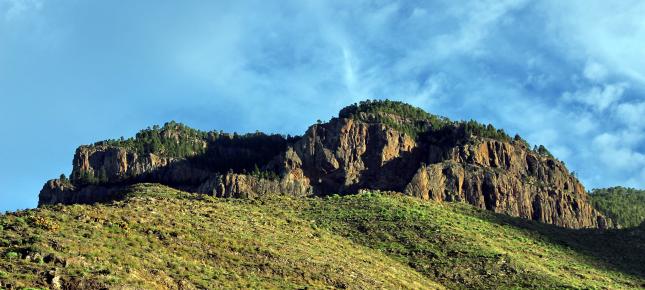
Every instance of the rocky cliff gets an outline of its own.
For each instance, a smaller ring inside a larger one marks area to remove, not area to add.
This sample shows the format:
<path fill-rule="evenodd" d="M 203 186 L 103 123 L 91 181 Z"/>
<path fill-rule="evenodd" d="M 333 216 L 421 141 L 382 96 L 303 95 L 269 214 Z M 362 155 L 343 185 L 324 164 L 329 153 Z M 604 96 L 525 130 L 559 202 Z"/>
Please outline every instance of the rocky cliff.
<path fill-rule="evenodd" d="M 343 109 L 338 118 L 311 126 L 302 137 L 288 138 L 260 134 L 240 136 L 193 132 L 190 138 L 181 140 L 174 134 L 170 141 L 160 133 L 160 141 L 140 140 L 101 143 L 93 146 L 82 146 L 76 151 L 71 182 L 49 181 L 41 191 L 39 204 L 90 202 L 113 198 L 119 185 L 140 182 L 157 182 L 187 190 L 224 197 L 253 197 L 269 194 L 286 194 L 299 196 L 355 193 L 362 189 L 395 191 L 425 199 L 444 201 L 466 202 L 488 210 L 570 228 L 610 228 L 612 223 L 593 208 L 581 183 L 569 173 L 563 163 L 540 151 L 531 149 L 517 136 L 514 141 L 502 131 L 473 122 L 454 122 L 425 113 L 419 109 L 398 102 L 366 102 Z M 188 139 L 193 149 L 174 155 L 166 148 L 180 148 Z M 166 144 L 154 150 L 140 150 L 149 142 Z M 160 131 L 174 129 L 163 127 Z"/>

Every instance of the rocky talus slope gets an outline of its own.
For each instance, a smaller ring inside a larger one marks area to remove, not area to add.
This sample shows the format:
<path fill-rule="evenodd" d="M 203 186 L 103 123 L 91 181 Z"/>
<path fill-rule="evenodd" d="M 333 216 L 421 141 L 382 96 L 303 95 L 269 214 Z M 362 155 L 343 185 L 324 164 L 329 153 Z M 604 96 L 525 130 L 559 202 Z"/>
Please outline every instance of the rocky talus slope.
<path fill-rule="evenodd" d="M 433 116 L 408 105 L 394 102 L 368 102 L 346 108 L 328 122 L 313 125 L 300 137 L 269 136 L 257 133 L 242 136 L 189 131 L 189 139 L 184 136 L 185 127 L 167 126 L 156 130 L 159 140 L 139 138 L 123 141 L 104 142 L 89 146 L 82 146 L 76 151 L 71 179 L 48 180 L 40 194 L 39 204 L 72 203 L 88 203 L 118 198 L 118 187 L 138 182 L 157 182 L 188 191 L 223 197 L 254 197 L 271 194 L 302 196 L 357 193 L 361 189 L 399 192 L 424 199 L 466 202 L 487 210 L 570 228 L 608 228 L 612 223 L 591 206 L 583 186 L 562 163 L 551 156 L 531 149 L 520 139 L 494 137 L 468 129 L 465 122 L 453 122 Z M 166 149 L 186 143 L 191 145 L 189 150 L 176 154 Z M 168 144 L 159 148 L 147 146 L 154 143 Z"/>

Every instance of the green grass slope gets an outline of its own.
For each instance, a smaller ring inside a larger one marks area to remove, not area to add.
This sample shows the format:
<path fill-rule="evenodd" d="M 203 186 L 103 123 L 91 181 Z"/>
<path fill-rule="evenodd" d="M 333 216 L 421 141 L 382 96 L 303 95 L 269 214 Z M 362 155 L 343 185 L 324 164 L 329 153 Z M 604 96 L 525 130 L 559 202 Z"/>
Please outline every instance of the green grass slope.
<path fill-rule="evenodd" d="M 572 230 L 506 216 L 475 208 L 467 204 L 449 203 L 440 204 L 401 196 L 385 196 L 377 194 L 362 195 L 310 200 L 308 206 L 297 211 L 320 226 L 360 244 L 376 249 L 412 267 L 422 274 L 451 288 L 482 289 L 536 288 L 543 289 L 623 289 L 645 288 L 645 229 L 601 231 L 595 230 Z"/>
<path fill-rule="evenodd" d="M 445 287 L 452 289 L 518 289 L 522 288 L 571 289 L 631 289 L 645 287 L 645 241 L 643 229 L 616 230 L 604 232 L 568 230 L 495 214 L 462 204 L 442 204 L 405 197 L 368 194 L 341 197 L 313 198 L 269 197 L 255 200 L 223 199 L 185 193 L 157 185 L 138 185 L 133 187 L 127 200 L 108 204 L 94 205 L 54 206 L 0 216 L 0 287 L 83 288 L 117 287 L 152 288 L 272 288 L 433 289 Z"/>
<path fill-rule="evenodd" d="M 631 188 L 619 187 L 610 187 L 612 188 L 594 189 L 590 195 L 592 203 L 596 208 L 611 218 L 623 227 L 636 227 L 645 221 L 645 190 L 639 190 Z"/>
<path fill-rule="evenodd" d="M 249 288 L 256 289 L 313 287 L 320 288 L 443 288 L 408 266 L 370 248 L 362 247 L 322 229 L 313 228 L 309 223 L 290 214 L 275 214 L 265 210 L 261 204 L 248 204 L 179 192 L 166 187 L 141 185 L 135 187 L 128 201 L 105 205 L 93 205 L 57 206 L 5 215 L 0 218 L 3 229 L 0 235 L 0 288 L 52 287 L 87 289 L 104 287 L 127 286 L 139 289 L 196 289 Z"/>

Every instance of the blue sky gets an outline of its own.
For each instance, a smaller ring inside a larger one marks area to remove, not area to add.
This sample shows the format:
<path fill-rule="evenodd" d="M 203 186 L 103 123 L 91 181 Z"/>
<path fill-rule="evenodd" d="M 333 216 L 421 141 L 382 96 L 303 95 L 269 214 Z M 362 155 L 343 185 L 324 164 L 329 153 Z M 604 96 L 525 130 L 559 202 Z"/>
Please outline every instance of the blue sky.
<path fill-rule="evenodd" d="M 588 188 L 622 185 L 645 188 L 645 56 L 645 1 L 624 1 L 332 1 L 266 1 L 146 1 L 0 0 L 0 211 L 36 207 L 38 192 L 46 180 L 70 171 L 75 147 L 102 139 L 133 136 L 140 128 L 174 119 L 200 129 L 245 132 L 254 131 L 299 134 L 318 119 L 328 120 L 343 106 L 367 98 L 387 98 L 406 101 L 433 113 L 456 119 L 476 119 L 524 136 L 532 144 L 544 144 L 574 171 Z"/>

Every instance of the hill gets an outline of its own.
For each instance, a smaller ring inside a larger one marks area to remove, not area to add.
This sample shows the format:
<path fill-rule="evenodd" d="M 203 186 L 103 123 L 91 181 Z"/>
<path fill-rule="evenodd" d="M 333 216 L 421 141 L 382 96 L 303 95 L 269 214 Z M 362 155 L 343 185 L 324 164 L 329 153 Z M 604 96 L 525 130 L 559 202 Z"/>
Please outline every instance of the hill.
<path fill-rule="evenodd" d="M 461 203 L 439 203 L 398 195 L 364 192 L 356 195 L 319 197 L 299 197 L 268 195 L 252 199 L 228 199 L 188 193 L 154 184 L 129 185 L 120 195 L 124 199 L 104 204 L 86 205 L 50 205 L 0 216 L 0 288 L 32 287 L 74 289 L 98 289 L 103 287 L 170 288 L 180 289 L 237 287 L 248 288 L 343 288 L 472 289 L 544 288 L 548 289 L 631 288 L 645 287 L 645 237 L 642 229 L 616 230 L 571 230 L 498 214 Z"/>
<path fill-rule="evenodd" d="M 510 137 L 502 130 L 473 121 L 452 121 L 404 103 L 384 100 L 380 101 L 365 101 L 342 108 L 336 118 L 311 125 L 303 135 L 295 137 L 257 133 L 239 135 L 215 131 L 204 132 L 173 122 L 143 130 L 133 138 L 105 141 L 78 147 L 73 158 L 73 169 L 69 179 L 64 176 L 47 182 L 39 194 L 39 205 L 89 203 L 116 199 L 123 186 L 144 182 L 161 183 L 181 190 L 223 197 L 253 198 L 276 193 L 295 197 L 355 194 L 362 189 L 393 191 L 428 200 L 469 203 L 483 209 L 569 228 L 611 228 L 613 223 L 592 207 L 585 188 L 574 175 L 542 146 L 532 149 L 520 136 Z"/>
<path fill-rule="evenodd" d="M 592 204 L 599 210 L 623 227 L 636 227 L 645 221 L 645 190 L 639 190 L 631 188 L 619 187 L 601 189 L 593 189 L 590 195 Z"/>
<path fill-rule="evenodd" d="M 219 199 L 182 192 L 167 187 L 152 185 L 137 185 L 125 192 L 126 200 L 110 204 L 55 206 L 8 214 L 0 218 L 0 224 L 4 229 L 0 234 L 0 288 L 45 287 L 68 289 L 100 289 L 104 287 L 125 286 L 145 289 L 248 288 L 300 288 L 307 286 L 317 288 L 328 286 L 341 288 L 349 286 L 361 288 L 443 288 L 428 278 L 376 250 L 358 246 L 347 240 L 323 230 L 315 229 L 309 222 L 290 213 L 272 213 L 269 206 L 234 200 Z"/>

